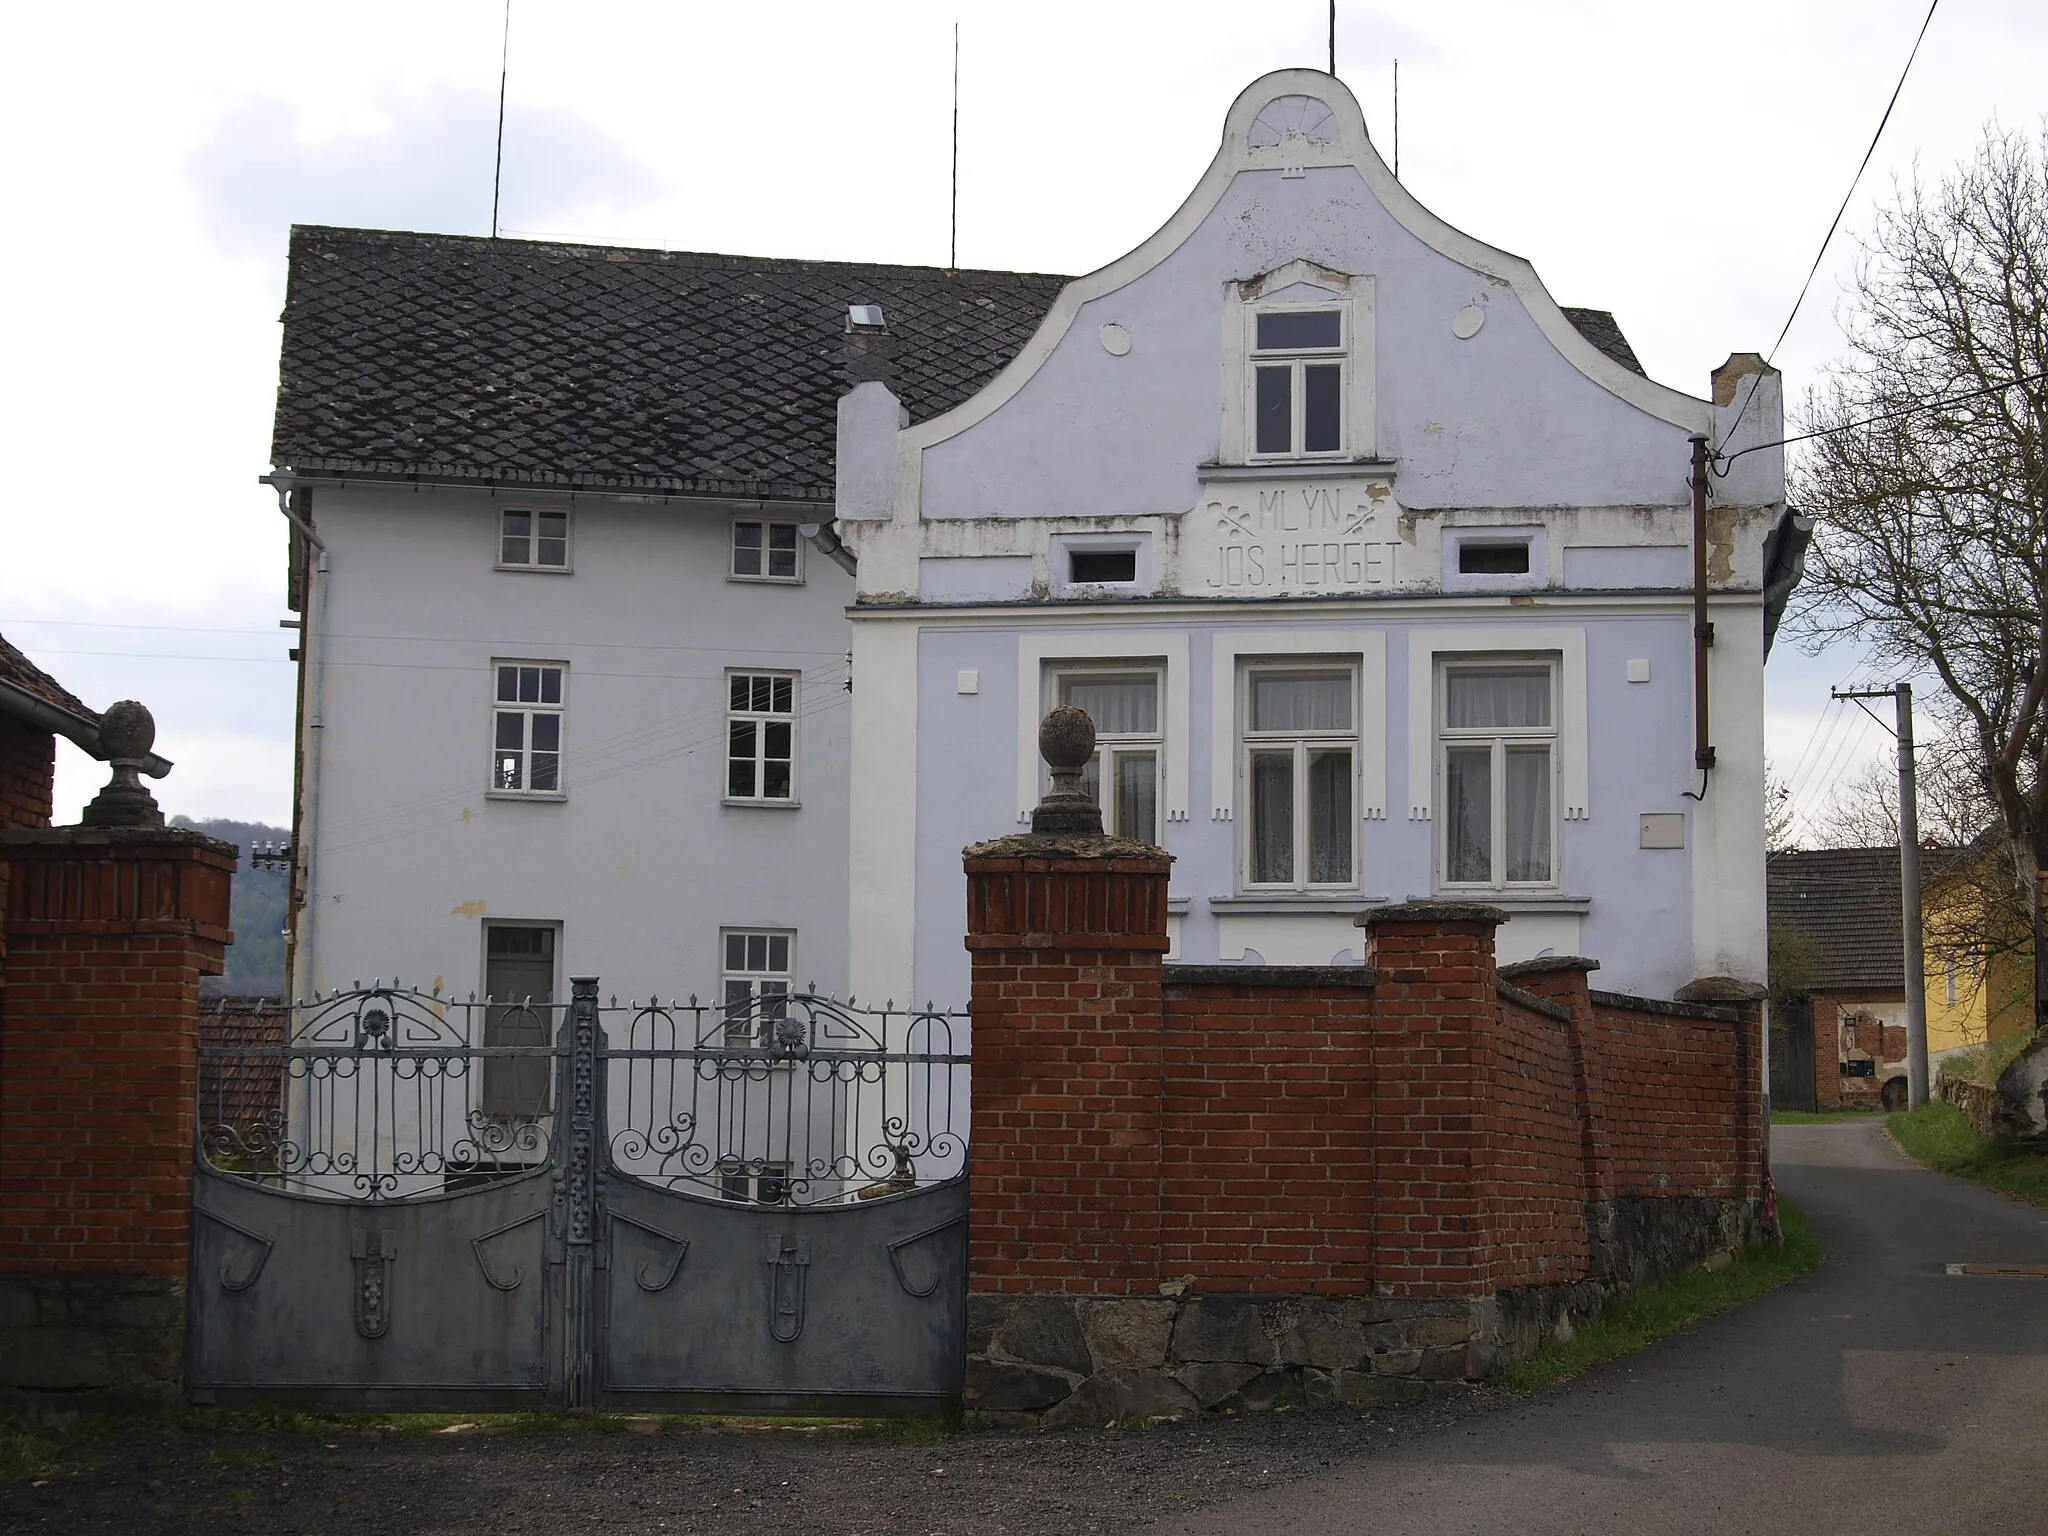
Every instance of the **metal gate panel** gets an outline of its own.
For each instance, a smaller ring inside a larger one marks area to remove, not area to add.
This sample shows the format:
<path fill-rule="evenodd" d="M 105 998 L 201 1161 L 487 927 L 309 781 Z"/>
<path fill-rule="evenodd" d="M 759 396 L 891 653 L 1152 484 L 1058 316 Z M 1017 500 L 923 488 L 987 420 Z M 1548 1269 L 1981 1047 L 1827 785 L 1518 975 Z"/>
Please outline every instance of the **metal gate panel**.
<path fill-rule="evenodd" d="M 964 1359 L 967 1186 L 964 1178 L 871 1202 L 776 1208 L 698 1199 L 614 1177 L 607 1185 L 608 1251 L 600 1288 L 606 1310 L 597 1404 L 604 1408 L 664 1411 L 696 1409 L 795 1412 L 878 1412 L 931 1406 L 959 1396 Z"/>
<path fill-rule="evenodd" d="M 271 1401 L 331 1409 L 519 1409 L 545 1406 L 551 1397 L 549 1214 L 553 1181 L 548 1170 L 438 1198 L 372 1204 L 299 1197 L 200 1169 L 196 1176 L 190 1300 L 192 1323 L 188 1377 L 194 1402 Z"/>

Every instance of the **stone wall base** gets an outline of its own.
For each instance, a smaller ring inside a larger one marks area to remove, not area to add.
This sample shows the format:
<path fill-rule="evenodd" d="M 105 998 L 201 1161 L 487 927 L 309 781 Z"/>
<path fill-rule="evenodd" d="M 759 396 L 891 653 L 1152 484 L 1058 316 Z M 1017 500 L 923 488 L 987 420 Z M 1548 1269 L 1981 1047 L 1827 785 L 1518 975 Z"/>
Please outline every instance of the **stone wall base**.
<path fill-rule="evenodd" d="M 1360 1407 L 1421 1397 L 1436 1387 L 1484 1379 L 1594 1317 L 1616 1295 L 1745 1248 L 1761 1234 L 1755 1201 L 1684 1198 L 1615 1200 L 1588 1207 L 1588 1222 L 1605 1276 L 1559 1285 L 1520 1287 L 1481 1297 L 1433 1299 L 1195 1294 L 1158 1298 L 1038 1293 L 970 1294 L 964 1410 L 999 1425 L 1054 1426 L 1337 1403 Z"/>
<path fill-rule="evenodd" d="M 186 1318 L 186 1287 L 180 1277 L 35 1272 L 0 1274 L 0 1412 L 164 1411 L 180 1405 Z"/>

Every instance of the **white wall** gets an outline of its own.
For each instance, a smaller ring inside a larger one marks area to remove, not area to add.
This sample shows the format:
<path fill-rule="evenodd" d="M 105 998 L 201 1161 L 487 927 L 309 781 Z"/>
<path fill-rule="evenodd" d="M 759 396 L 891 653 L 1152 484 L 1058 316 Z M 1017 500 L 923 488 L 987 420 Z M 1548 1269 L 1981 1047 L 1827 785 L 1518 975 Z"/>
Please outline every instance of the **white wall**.
<path fill-rule="evenodd" d="M 850 578 L 808 549 L 801 587 L 726 580 L 730 508 L 705 503 L 635 503 L 591 495 L 574 498 L 572 574 L 494 570 L 499 507 L 570 504 L 463 490 L 317 487 L 311 510 L 329 552 L 327 583 L 306 648 L 324 692 L 320 727 L 309 729 L 312 884 L 301 932 L 300 992 L 390 977 L 462 993 L 481 988 L 485 919 L 560 923 L 558 987 L 572 974 L 597 973 L 607 994 L 715 994 L 721 926 L 795 929 L 797 982 L 845 990 L 850 699 L 845 689 Z M 491 662 L 500 657 L 568 663 L 562 802 L 530 802 L 490 797 Z M 798 810 L 723 806 L 727 667 L 799 670 Z"/>

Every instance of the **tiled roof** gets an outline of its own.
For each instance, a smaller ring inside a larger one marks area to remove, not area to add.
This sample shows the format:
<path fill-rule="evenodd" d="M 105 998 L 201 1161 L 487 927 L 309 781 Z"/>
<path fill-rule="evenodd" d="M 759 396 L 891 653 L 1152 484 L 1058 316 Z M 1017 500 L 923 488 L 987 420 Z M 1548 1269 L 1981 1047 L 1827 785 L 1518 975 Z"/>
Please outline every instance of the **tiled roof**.
<path fill-rule="evenodd" d="M 0 635 L 0 682 L 8 683 L 42 701 L 89 721 L 97 722 L 99 716 L 55 680 L 35 665 L 4 637 Z"/>
<path fill-rule="evenodd" d="M 848 304 L 879 304 L 887 319 L 893 385 L 914 421 L 954 407 L 992 379 L 1031 336 L 1068 279 L 1053 275 L 803 261 L 304 226 L 293 229 L 272 463 L 304 473 L 378 474 L 825 500 L 832 498 L 837 399 L 852 385 L 845 328 Z M 1574 325 L 1608 355 L 1640 374 L 1640 364 L 1607 311 L 1566 309 Z"/>
<path fill-rule="evenodd" d="M 1576 329 L 1599 350 L 1637 375 L 1646 377 L 1645 371 L 1611 312 L 1596 309 L 1564 307 L 1563 312 Z"/>
<path fill-rule="evenodd" d="M 515 480 L 830 500 L 838 399 L 853 383 L 846 369 L 846 306 L 873 303 L 883 308 L 895 361 L 894 387 L 915 421 L 948 410 L 994 377 L 1032 334 L 1068 279 L 1058 276 L 783 260 L 312 227 L 294 228 L 272 462 L 292 469 Z"/>
<path fill-rule="evenodd" d="M 1812 984 L 1817 990 L 1903 988 L 1899 853 L 1896 846 L 1780 852 L 1769 855 L 1766 863 L 1769 924 L 1800 929 L 1816 940 L 1819 952 Z"/>

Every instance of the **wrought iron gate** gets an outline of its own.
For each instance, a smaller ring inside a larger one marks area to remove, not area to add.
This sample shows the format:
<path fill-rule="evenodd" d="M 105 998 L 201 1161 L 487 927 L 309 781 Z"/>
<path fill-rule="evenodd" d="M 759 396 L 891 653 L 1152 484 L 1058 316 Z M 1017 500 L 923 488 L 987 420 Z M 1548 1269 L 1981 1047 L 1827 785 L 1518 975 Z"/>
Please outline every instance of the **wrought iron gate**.
<path fill-rule="evenodd" d="M 813 993 L 689 1003 L 600 1003 L 595 979 L 577 978 L 569 1006 L 444 997 L 376 984 L 294 1006 L 281 1043 L 203 1046 L 187 1379 L 195 1402 L 270 1400 L 329 1407 L 494 1409 L 553 1405 L 666 1410 L 881 1411 L 931 1405 L 958 1396 L 965 1349 L 967 1057 L 963 1013 L 859 1009 Z"/>

